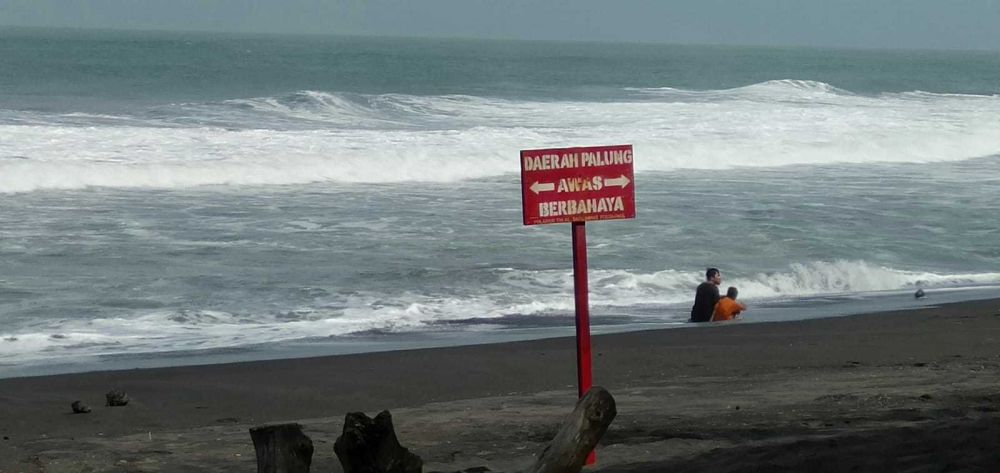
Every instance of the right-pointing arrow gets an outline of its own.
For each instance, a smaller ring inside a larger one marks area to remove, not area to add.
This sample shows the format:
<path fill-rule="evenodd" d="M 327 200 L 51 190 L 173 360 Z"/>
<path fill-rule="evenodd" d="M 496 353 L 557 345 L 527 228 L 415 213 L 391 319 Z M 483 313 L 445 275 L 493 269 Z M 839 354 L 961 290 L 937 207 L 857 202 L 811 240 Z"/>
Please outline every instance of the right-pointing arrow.
<path fill-rule="evenodd" d="M 607 179 L 604 181 L 606 186 L 618 186 L 623 189 L 629 185 L 630 181 L 626 176 L 622 175 L 620 177 Z"/>

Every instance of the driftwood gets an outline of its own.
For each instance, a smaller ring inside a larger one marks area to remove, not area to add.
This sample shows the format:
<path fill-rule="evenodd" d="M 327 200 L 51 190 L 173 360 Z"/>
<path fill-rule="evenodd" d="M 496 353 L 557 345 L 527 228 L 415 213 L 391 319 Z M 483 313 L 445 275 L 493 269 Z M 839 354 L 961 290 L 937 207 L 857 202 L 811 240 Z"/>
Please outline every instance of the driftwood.
<path fill-rule="evenodd" d="M 342 435 L 335 441 L 334 450 L 341 463 L 344 473 L 421 473 L 423 463 L 421 458 L 400 445 L 393 428 L 391 415 L 388 410 L 380 412 L 373 420 L 363 413 L 357 412 L 347 414 Z"/>
<path fill-rule="evenodd" d="M 357 412 L 347 414 L 342 435 L 335 440 L 334 449 L 345 473 L 422 473 L 423 460 L 398 443 L 389 411 L 382 411 L 373 419 L 363 413 Z M 566 419 L 556 435 L 539 455 L 536 463 L 525 473 L 579 473 L 589 455 L 606 432 L 617 413 L 615 400 L 608 391 L 595 385 L 578 401 L 574 410 Z M 309 473 L 313 447 L 310 438 L 303 433 L 298 423 L 254 427 L 250 430 L 257 456 L 258 473 Z M 485 467 L 468 468 L 464 473 L 481 473 L 491 471 Z"/>
<path fill-rule="evenodd" d="M 602 387 L 594 386 L 579 400 L 574 410 L 566 420 L 557 434 L 541 453 L 537 461 L 526 473 L 576 473 L 580 472 L 589 454 L 596 446 L 617 413 L 615 401 L 609 392 Z"/>
<path fill-rule="evenodd" d="M 472 467 L 457 471 L 451 472 L 449 473 L 492 473 L 488 467 L 482 466 Z M 438 471 L 433 471 L 429 473 L 445 473 Z"/>
<path fill-rule="evenodd" d="M 303 433 L 299 424 L 293 423 L 253 427 L 249 431 L 255 447 L 258 469 L 258 473 L 309 473 L 313 451 L 313 447 L 311 439 Z"/>

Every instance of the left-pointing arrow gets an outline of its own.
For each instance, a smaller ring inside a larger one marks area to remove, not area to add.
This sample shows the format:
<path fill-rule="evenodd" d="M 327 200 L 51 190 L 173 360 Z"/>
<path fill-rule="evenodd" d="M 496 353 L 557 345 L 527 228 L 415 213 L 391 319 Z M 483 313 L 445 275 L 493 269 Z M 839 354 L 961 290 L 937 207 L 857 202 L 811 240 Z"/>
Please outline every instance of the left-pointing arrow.
<path fill-rule="evenodd" d="M 541 192 L 547 191 L 551 191 L 555 190 L 555 183 L 541 183 L 536 181 L 528 188 L 532 191 L 537 195 Z"/>

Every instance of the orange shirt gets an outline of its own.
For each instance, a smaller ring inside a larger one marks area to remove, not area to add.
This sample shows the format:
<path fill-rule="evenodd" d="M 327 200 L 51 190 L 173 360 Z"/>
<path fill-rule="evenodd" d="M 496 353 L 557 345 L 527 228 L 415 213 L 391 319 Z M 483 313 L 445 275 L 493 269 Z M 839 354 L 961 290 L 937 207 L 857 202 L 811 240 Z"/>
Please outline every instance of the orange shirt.
<path fill-rule="evenodd" d="M 728 297 L 722 297 L 716 305 L 711 320 L 714 321 L 721 321 L 732 320 L 739 313 L 746 309 L 746 306 Z"/>

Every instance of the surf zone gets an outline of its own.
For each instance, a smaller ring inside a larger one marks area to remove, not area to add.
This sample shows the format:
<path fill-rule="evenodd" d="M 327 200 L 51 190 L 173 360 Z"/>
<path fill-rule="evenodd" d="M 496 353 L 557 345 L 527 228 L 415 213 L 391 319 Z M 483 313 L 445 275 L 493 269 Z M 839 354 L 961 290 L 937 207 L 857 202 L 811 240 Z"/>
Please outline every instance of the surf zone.
<path fill-rule="evenodd" d="M 594 213 L 619 212 L 624 212 L 624 203 L 621 197 L 610 197 L 608 198 L 598 198 L 544 202 L 538 204 L 539 213 L 539 217 L 553 217 L 582 215 Z"/>

